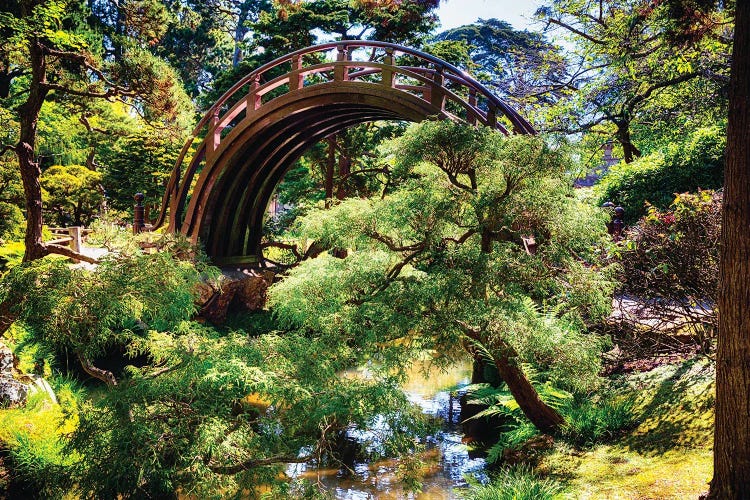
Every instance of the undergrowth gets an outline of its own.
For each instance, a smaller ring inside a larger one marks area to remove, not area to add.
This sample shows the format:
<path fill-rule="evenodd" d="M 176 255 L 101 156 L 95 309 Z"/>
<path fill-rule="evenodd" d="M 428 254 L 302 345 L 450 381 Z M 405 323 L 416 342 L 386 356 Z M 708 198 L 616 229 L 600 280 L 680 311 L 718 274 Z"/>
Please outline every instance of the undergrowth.
<path fill-rule="evenodd" d="M 625 430 L 633 428 L 637 421 L 637 416 L 635 412 L 635 403 L 632 397 L 626 396 L 612 396 L 603 398 L 576 398 L 560 410 L 567 421 L 562 430 L 562 437 L 571 444 L 581 447 L 587 447 L 599 443 L 609 441 L 621 434 Z"/>
<path fill-rule="evenodd" d="M 468 500 L 550 500 L 556 497 L 562 490 L 562 486 L 558 483 L 551 479 L 542 477 L 536 473 L 528 465 L 518 465 L 501 469 L 493 475 L 489 484 L 484 485 L 474 482 L 470 484 L 471 488 L 466 493 L 464 498 Z"/>

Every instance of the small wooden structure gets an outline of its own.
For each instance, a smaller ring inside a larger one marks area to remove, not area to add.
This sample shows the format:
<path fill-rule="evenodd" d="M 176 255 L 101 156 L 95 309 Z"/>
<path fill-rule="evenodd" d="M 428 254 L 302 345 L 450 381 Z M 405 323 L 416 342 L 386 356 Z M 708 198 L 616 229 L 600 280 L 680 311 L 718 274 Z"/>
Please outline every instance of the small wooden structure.
<path fill-rule="evenodd" d="M 55 238 L 45 243 L 49 244 L 66 245 L 70 247 L 70 249 L 77 253 L 81 253 L 82 241 L 82 237 L 86 234 L 90 232 L 90 230 L 79 226 L 71 226 L 73 227 L 59 228 L 48 228 Z M 77 263 L 79 261 L 75 260 L 73 261 Z"/>

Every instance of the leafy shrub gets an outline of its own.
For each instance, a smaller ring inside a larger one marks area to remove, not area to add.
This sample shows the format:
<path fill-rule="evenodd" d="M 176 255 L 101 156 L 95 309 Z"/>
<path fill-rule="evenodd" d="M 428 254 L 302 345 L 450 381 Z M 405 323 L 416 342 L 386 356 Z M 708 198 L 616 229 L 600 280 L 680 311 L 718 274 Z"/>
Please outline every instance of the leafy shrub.
<path fill-rule="evenodd" d="M 81 408 L 79 428 L 72 434 L 68 450 L 82 457 L 69 471 L 82 498 L 133 498 L 170 496 L 179 489 L 198 498 L 213 498 L 219 490 L 222 497 L 242 497 L 241 490 L 252 490 L 259 485 L 279 485 L 285 482 L 279 473 L 303 452 L 325 464 L 337 436 L 349 429 L 371 428 L 378 422 L 389 448 L 393 453 L 415 454 L 414 433 L 422 421 L 421 411 L 410 408 L 405 395 L 396 384 L 352 378 L 338 379 L 338 372 L 350 361 L 336 352 L 336 346 L 326 341 L 293 334 L 251 336 L 244 332 L 226 334 L 188 321 L 173 333 L 152 333 L 133 347 L 148 349 L 155 361 L 151 366 L 130 369 L 128 381 L 110 389 Z M 280 494 L 271 498 L 287 498 Z"/>
<path fill-rule="evenodd" d="M 23 241 L 18 241 L 14 242 L 8 242 L 4 244 L 0 244 L 0 275 L 16 265 L 21 263 L 25 250 L 25 246 Z"/>
<path fill-rule="evenodd" d="M 606 398 L 597 400 L 589 398 L 575 398 L 561 408 L 561 412 L 566 419 L 566 424 L 563 429 L 563 436 L 577 446 L 589 446 L 615 437 L 619 432 L 632 427 L 636 421 L 636 416 L 634 412 L 634 401 L 626 396 L 617 398 Z"/>
<path fill-rule="evenodd" d="M 135 248 L 135 242 L 132 234 L 132 230 L 128 230 L 127 225 L 119 220 L 108 213 L 107 216 L 96 218 L 91 225 L 91 232 L 87 237 L 87 244 L 99 246 L 106 248 L 110 251 L 121 251 L 126 248 Z"/>
<path fill-rule="evenodd" d="M 670 144 L 665 150 L 642 157 L 629 164 L 622 163 L 613 167 L 597 186 L 600 202 L 610 201 L 625 207 L 626 224 L 632 224 L 647 213 L 648 208 L 647 203 L 660 209 L 667 209 L 677 193 L 702 189 L 719 189 L 723 183 L 724 152 L 726 141 L 724 132 L 717 127 L 708 127 L 695 130 L 683 143 Z"/>
<path fill-rule="evenodd" d="M 638 224 L 626 233 L 627 238 L 618 255 L 622 265 L 622 291 L 645 301 L 645 306 L 637 318 L 622 316 L 620 327 L 627 327 L 627 322 L 632 321 L 641 333 L 648 327 L 661 335 L 672 333 L 691 334 L 702 344 L 712 337 L 715 331 L 717 318 L 714 306 L 718 289 L 718 271 L 722 197 L 720 192 L 701 191 L 693 194 L 683 193 L 675 198 L 669 210 L 663 211 L 651 206 L 647 215 L 640 220 Z M 651 323 L 644 322 L 643 318 L 654 318 Z"/>
<path fill-rule="evenodd" d="M 0 282 L 0 300 L 11 302 L 11 312 L 29 328 L 30 340 L 58 353 L 69 352 L 78 356 L 82 362 L 117 351 L 144 334 L 148 329 L 167 330 L 189 318 L 195 310 L 196 284 L 201 280 L 201 269 L 190 262 L 180 261 L 166 251 L 151 255 L 137 254 L 132 256 L 106 259 L 93 271 L 70 267 L 60 260 L 44 259 L 14 267 Z"/>
<path fill-rule="evenodd" d="M 25 219 L 21 210 L 15 205 L 8 203 L 0 202 L 0 240 L 18 240 L 23 238 L 25 226 Z"/>
<path fill-rule="evenodd" d="M 64 435 L 72 430 L 75 424 L 75 418 L 65 412 L 61 406 L 52 404 L 43 393 L 36 393 L 31 395 L 25 407 L 6 410 L 0 413 L 0 440 L 7 449 L 13 472 L 13 483 L 10 488 L 22 490 L 24 494 L 41 498 L 59 498 L 70 485 L 63 470 L 76 460 L 77 456 L 66 453 L 64 449 Z M 68 399 L 70 394 L 64 390 L 68 410 L 75 408 L 72 401 Z"/>
<path fill-rule="evenodd" d="M 491 478 L 491 482 L 486 485 L 470 484 L 470 488 L 463 497 L 468 500 L 551 500 L 562 491 L 562 486 L 551 479 L 539 477 L 529 466 L 519 465 L 502 469 Z"/>
<path fill-rule="evenodd" d="M 504 451 L 508 449 L 517 449 L 530 439 L 539 434 L 539 430 L 526 419 L 517 403 L 504 384 L 498 387 L 494 387 L 489 384 L 476 384 L 469 386 L 467 393 L 467 403 L 471 405 L 479 405 L 487 407 L 470 418 L 472 420 L 488 418 L 495 422 L 500 424 L 498 440 L 487 451 L 487 463 L 496 463 L 502 459 Z M 553 408 L 559 409 L 565 405 L 572 396 L 570 393 L 556 389 L 551 384 L 534 384 L 542 400 Z M 527 366 L 525 371 L 530 374 L 533 380 L 536 376 Z"/>

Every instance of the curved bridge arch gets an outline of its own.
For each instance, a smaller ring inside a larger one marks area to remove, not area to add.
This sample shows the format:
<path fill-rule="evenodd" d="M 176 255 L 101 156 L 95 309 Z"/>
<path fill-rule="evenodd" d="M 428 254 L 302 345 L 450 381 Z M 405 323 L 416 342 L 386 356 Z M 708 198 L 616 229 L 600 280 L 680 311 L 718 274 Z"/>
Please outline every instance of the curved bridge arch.
<path fill-rule="evenodd" d="M 328 136 L 359 123 L 381 120 L 403 120 L 417 122 L 433 116 L 495 127 L 506 133 L 534 134 L 534 128 L 516 112 L 469 75 L 443 60 L 416 50 L 388 43 L 368 41 L 340 41 L 311 47 L 294 52 L 262 66 L 241 79 L 214 104 L 197 126 L 183 148 L 168 182 L 156 228 L 168 222 L 170 231 L 184 233 L 194 242 L 202 241 L 210 257 L 219 265 L 255 263 L 260 253 L 263 218 L 268 203 L 283 175 L 309 147 Z M 397 65 L 399 55 L 409 61 L 409 65 Z M 324 60 L 334 52 L 335 60 Z"/>

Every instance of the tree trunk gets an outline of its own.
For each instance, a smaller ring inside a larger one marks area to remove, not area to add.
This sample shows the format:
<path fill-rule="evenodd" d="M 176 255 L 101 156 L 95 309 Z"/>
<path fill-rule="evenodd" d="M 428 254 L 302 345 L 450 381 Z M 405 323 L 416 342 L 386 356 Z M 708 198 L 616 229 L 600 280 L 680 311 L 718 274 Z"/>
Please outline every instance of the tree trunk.
<path fill-rule="evenodd" d="M 492 356 L 492 361 L 496 368 L 500 377 L 506 384 L 513 397 L 526 417 L 541 431 L 548 434 L 555 434 L 565 422 L 564 418 L 554 409 L 541 400 L 538 393 L 515 361 L 519 358 L 515 349 L 503 340 L 493 336 L 491 349 L 487 340 L 489 336 L 488 332 L 483 332 L 478 328 L 473 328 L 462 322 L 458 322 L 467 336 L 485 347 L 486 351 Z M 466 348 L 476 360 L 478 355 L 469 344 Z"/>
<path fill-rule="evenodd" d="M 344 200 L 348 195 L 346 187 L 346 181 L 350 174 L 351 170 L 351 159 L 346 156 L 341 152 L 338 163 L 338 171 L 339 181 L 336 190 L 336 198 L 339 200 Z"/>
<path fill-rule="evenodd" d="M 630 163 L 637 157 L 641 156 L 641 152 L 632 142 L 632 141 L 629 129 L 629 121 L 616 121 L 617 129 L 617 135 L 618 141 L 622 145 L 624 160 L 626 163 Z"/>
<path fill-rule="evenodd" d="M 47 89 L 43 86 L 46 81 L 46 62 L 42 47 L 34 39 L 30 44 L 30 51 L 32 75 L 28 100 L 20 107 L 20 135 L 16 150 L 25 196 L 26 224 L 24 263 L 43 257 L 47 254 L 42 238 L 42 194 L 40 182 L 41 171 L 38 163 L 35 159 L 34 155 L 38 118 L 42 105 L 47 94 Z"/>
<path fill-rule="evenodd" d="M 239 7 L 238 18 L 234 36 L 234 50 L 232 63 L 232 67 L 235 68 L 239 65 L 243 57 L 242 49 L 241 45 L 249 29 L 245 24 L 249 16 L 249 2 L 242 2 Z"/>
<path fill-rule="evenodd" d="M 736 11 L 729 100 L 726 158 L 721 237 L 718 346 L 716 356 L 716 407 L 714 445 L 714 473 L 708 498 L 723 499 L 750 499 L 750 317 L 746 310 L 750 300 L 750 167 L 750 2 L 736 2 Z"/>
<path fill-rule="evenodd" d="M 536 427 L 543 432 L 549 434 L 555 433 L 565 422 L 564 418 L 554 409 L 542 401 L 537 391 L 531 384 L 521 369 L 514 360 L 518 358 L 513 348 L 506 344 L 500 350 L 499 354 L 493 353 L 493 360 L 500 376 L 508 387 L 515 400 L 519 405 L 524 414 L 532 423 Z"/>

